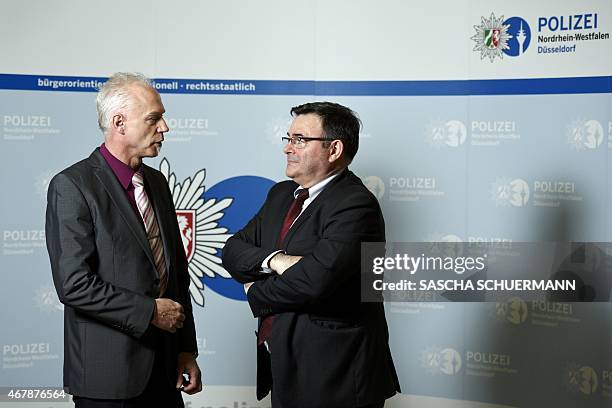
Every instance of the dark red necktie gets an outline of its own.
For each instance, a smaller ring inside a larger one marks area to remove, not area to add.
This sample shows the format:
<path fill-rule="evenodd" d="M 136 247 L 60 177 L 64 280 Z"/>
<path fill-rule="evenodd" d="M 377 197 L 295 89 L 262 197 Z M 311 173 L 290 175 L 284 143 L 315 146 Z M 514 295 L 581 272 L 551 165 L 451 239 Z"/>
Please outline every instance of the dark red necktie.
<path fill-rule="evenodd" d="M 300 213 L 302 209 L 304 201 L 309 197 L 309 193 L 308 189 L 302 189 L 298 191 L 297 195 L 291 205 L 284 220 L 278 241 L 278 247 L 281 247 L 284 240 L 293 223 Z M 258 345 L 262 344 L 269 339 L 273 321 L 275 316 L 273 314 L 268 316 L 264 317 L 258 333 Z"/>
<path fill-rule="evenodd" d="M 278 243 L 278 247 L 280 248 L 290 228 L 297 217 L 301 212 L 304 201 L 309 197 L 309 193 L 308 189 L 302 189 L 298 191 L 298 192 L 288 211 L 284 220 L 283 225 L 281 231 L 279 235 Z"/>

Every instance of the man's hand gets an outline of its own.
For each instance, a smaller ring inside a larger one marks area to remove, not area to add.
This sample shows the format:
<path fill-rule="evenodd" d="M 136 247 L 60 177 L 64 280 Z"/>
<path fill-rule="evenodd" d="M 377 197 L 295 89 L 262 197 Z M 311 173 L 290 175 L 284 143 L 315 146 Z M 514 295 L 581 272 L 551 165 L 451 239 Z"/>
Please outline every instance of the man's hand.
<path fill-rule="evenodd" d="M 277 274 L 281 275 L 288 269 L 302 259 L 302 256 L 296 256 L 284 254 L 280 252 L 271 258 L 269 262 L 270 268 L 276 272 Z"/>
<path fill-rule="evenodd" d="M 176 385 L 176 389 L 180 389 L 184 383 L 183 373 L 187 374 L 189 381 L 182 390 L 184 392 L 191 395 L 200 392 L 202 389 L 201 372 L 193 353 L 185 352 L 181 352 L 178 356 L 177 372 L 178 374 Z"/>
<path fill-rule="evenodd" d="M 177 329 L 183 328 L 183 322 L 185 319 L 184 311 L 182 305 L 170 299 L 164 298 L 159 298 L 155 299 L 156 305 L 155 310 L 151 324 L 161 329 L 171 333 L 175 333 Z"/>
<path fill-rule="evenodd" d="M 279 275 L 281 275 L 289 268 L 295 264 L 302 259 L 302 256 L 296 256 L 284 254 L 281 251 L 272 257 L 269 261 L 269 267 L 275 272 Z M 248 293 L 249 288 L 255 283 L 253 282 L 248 282 L 243 285 L 244 287 L 245 293 Z"/>

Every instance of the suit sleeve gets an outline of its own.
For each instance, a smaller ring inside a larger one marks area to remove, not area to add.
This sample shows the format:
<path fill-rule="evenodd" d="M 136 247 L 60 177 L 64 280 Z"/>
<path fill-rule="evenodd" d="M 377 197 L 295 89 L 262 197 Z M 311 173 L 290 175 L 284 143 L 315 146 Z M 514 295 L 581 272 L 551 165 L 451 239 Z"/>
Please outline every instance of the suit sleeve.
<path fill-rule="evenodd" d="M 97 257 L 105 255 L 99 253 L 95 241 L 95 227 L 89 207 L 81 191 L 65 174 L 59 174 L 50 182 L 46 214 L 46 241 L 50 259 L 54 284 L 61 302 L 79 312 L 135 337 L 141 337 L 146 330 L 152 317 L 155 304 L 153 299 L 103 281 L 96 272 Z"/>
<path fill-rule="evenodd" d="M 257 317 L 267 314 L 303 310 L 306 306 L 323 302 L 340 289 L 342 285 L 354 279 L 360 279 L 360 261 L 361 243 L 371 241 L 384 241 L 384 221 L 377 202 L 370 194 L 359 191 L 348 195 L 335 205 L 325 223 L 323 235 L 311 253 L 307 255 L 281 275 L 274 275 L 265 280 L 256 282 L 250 288 L 247 295 L 253 314 Z"/>
<path fill-rule="evenodd" d="M 222 261 L 224 267 L 234 279 L 241 283 L 251 282 L 266 278 L 268 275 L 261 273 L 261 264 L 274 250 L 270 248 L 262 248 L 261 233 L 263 215 L 267 210 L 267 204 L 272 192 L 271 190 L 265 203 L 255 217 L 252 218 L 244 228 L 232 236 L 226 243 L 223 249 Z"/>

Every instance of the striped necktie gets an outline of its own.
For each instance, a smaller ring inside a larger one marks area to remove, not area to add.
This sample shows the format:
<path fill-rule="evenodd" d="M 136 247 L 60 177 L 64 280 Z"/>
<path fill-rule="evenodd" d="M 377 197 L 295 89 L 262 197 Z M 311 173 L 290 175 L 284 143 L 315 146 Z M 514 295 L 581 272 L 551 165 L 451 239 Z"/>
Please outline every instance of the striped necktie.
<path fill-rule="evenodd" d="M 137 171 L 132 178 L 132 183 L 134 187 L 135 200 L 140 214 L 144 223 L 148 241 L 152 252 L 155 265 L 160 281 L 160 297 L 163 295 L 167 287 L 168 279 L 163 248 L 159 226 L 149 199 L 143 185 L 143 174 Z"/>

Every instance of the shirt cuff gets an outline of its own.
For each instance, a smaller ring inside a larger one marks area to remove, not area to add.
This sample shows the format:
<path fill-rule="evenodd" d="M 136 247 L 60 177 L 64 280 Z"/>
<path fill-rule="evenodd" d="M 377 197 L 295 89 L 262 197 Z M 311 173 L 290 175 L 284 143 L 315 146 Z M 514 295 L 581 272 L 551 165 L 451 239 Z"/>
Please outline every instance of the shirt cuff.
<path fill-rule="evenodd" d="M 285 252 L 281 250 L 277 250 L 266 257 L 263 261 L 261 265 L 262 270 L 261 272 L 265 274 L 270 274 L 275 272 L 274 270 L 270 268 L 269 263 L 272 258 L 277 254 L 279 253 L 283 253 Z"/>

